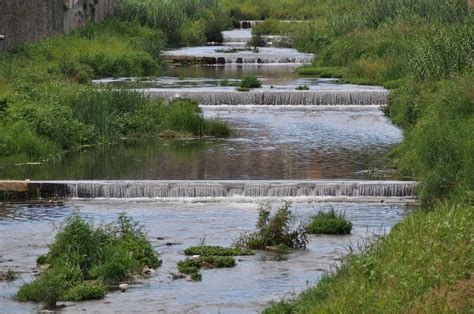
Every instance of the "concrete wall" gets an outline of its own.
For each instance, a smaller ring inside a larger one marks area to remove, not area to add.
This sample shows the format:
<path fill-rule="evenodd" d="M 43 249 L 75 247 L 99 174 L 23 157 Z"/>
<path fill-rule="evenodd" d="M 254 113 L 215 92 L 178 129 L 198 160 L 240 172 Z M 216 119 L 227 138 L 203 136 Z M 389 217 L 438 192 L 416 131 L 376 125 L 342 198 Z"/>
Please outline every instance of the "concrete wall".
<path fill-rule="evenodd" d="M 82 26 L 89 20 L 96 22 L 101 21 L 109 16 L 113 13 L 113 0 L 0 0 L 0 52 L 13 48 L 17 44 L 35 41 L 45 37 L 57 35 L 77 28 Z"/>

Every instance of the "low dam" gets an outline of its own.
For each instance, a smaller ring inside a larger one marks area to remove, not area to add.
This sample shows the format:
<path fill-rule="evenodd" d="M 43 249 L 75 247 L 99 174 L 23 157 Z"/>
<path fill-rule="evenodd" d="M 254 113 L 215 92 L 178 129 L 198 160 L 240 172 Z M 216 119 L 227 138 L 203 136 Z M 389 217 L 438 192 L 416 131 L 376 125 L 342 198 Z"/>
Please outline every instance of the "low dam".
<path fill-rule="evenodd" d="M 339 106 L 378 105 L 385 105 L 387 101 L 388 90 L 355 90 L 351 91 L 337 90 L 316 90 L 302 91 L 271 88 L 256 89 L 246 92 L 237 91 L 233 88 L 199 88 L 165 89 L 161 88 L 159 89 L 146 89 L 142 91 L 151 97 L 162 98 L 169 100 L 177 98 L 188 98 L 197 101 L 199 104 L 208 106 L 223 105 L 293 105 L 316 106 Z"/>
<path fill-rule="evenodd" d="M 17 181 L 3 182 L 0 186 L 5 190 L 15 191 L 19 185 L 24 192 L 26 190 L 43 198 L 60 198 L 91 199 L 98 198 L 117 199 L 128 198 L 132 199 L 141 198 L 216 198 L 239 197 L 272 197 L 281 198 L 304 197 L 351 197 L 374 198 L 415 198 L 417 182 L 407 181 L 375 181 L 353 180 L 284 180 L 278 181 L 270 180 L 266 181 L 260 180 L 227 180 L 193 181 L 181 180 L 115 181 L 34 181 L 21 183 Z"/>
<path fill-rule="evenodd" d="M 294 49 L 284 48 L 266 48 L 268 47 L 259 48 L 257 53 L 251 50 L 236 51 L 232 51 L 230 47 L 226 46 L 204 46 L 202 47 L 190 47 L 173 50 L 168 50 L 163 53 L 163 58 L 168 61 L 181 62 L 185 61 L 190 62 L 196 62 L 210 65 L 223 64 L 302 64 L 310 64 L 314 58 L 314 54 L 301 53 Z"/>

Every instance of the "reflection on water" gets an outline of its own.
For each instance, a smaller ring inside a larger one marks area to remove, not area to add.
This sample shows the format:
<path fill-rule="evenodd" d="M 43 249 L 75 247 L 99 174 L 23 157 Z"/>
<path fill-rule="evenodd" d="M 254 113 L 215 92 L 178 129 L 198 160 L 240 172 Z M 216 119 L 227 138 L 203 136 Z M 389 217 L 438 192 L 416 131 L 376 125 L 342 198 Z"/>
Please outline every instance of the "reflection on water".
<path fill-rule="evenodd" d="M 0 238 L 0 271 L 11 269 L 20 272 L 21 278 L 12 283 L 0 282 L 0 309 L 6 312 L 33 311 L 36 306 L 26 303 L 17 303 L 10 298 L 22 283 L 32 280 L 36 257 L 47 252 L 47 245 L 53 240 L 54 234 L 53 222 L 57 224 L 76 209 L 83 216 L 97 223 L 109 222 L 116 219 L 118 212 L 126 211 L 144 225 L 155 248 L 163 260 L 163 265 L 152 278 L 131 288 L 127 293 L 112 293 L 107 296 L 107 303 L 103 300 L 72 304 L 64 309 L 65 312 L 89 311 L 96 312 L 133 312 L 139 307 L 141 312 L 164 312 L 230 313 L 257 312 L 270 302 L 300 291 L 319 280 L 324 271 L 334 266 L 338 257 L 345 253 L 348 245 L 374 233 L 380 234 L 388 231 L 404 214 L 404 208 L 397 206 L 358 204 L 296 204 L 293 209 L 299 221 L 305 221 L 320 208 L 344 210 L 354 225 L 353 235 L 349 236 L 335 237 L 326 236 L 312 237 L 307 251 L 299 251 L 282 258 L 272 253 L 261 252 L 254 256 L 237 258 L 237 267 L 231 269 L 203 270 L 203 282 L 194 283 L 183 280 L 173 281 L 169 272 L 177 272 L 176 262 L 184 258 L 183 251 L 189 246 L 198 245 L 203 237 L 208 245 L 231 245 L 241 232 L 253 229 L 257 216 L 256 203 L 229 203 L 149 202 L 89 201 L 85 202 L 75 201 L 55 209 L 40 207 L 14 207 L 7 216 L 0 215 L 0 233 L 4 236 Z M 178 243 L 173 246 L 166 246 L 167 242 Z"/>
<path fill-rule="evenodd" d="M 263 180 L 294 179 L 310 179 L 365 178 L 361 173 L 370 167 L 383 165 L 385 154 L 403 138 L 400 130 L 393 126 L 378 108 L 331 110 L 318 110 L 314 108 L 281 108 L 272 111 L 267 108 L 253 107 L 240 108 L 218 107 L 204 109 L 206 117 L 215 117 L 229 122 L 235 129 L 235 134 L 229 139 L 223 140 L 209 139 L 174 141 L 168 142 L 156 139 L 86 150 L 75 154 L 71 154 L 59 162 L 47 164 L 5 168 L 0 169 L 0 177 L 11 179 L 35 179 L 39 180 L 60 179 L 151 179 L 191 179 L 259 179 Z"/>

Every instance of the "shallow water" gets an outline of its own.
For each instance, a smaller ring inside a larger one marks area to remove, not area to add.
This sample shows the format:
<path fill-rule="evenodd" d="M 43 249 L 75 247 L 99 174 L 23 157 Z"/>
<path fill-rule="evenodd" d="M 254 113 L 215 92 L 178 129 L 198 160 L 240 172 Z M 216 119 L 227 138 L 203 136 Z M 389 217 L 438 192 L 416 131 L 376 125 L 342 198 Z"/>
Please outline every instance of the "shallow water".
<path fill-rule="evenodd" d="M 38 180 L 69 179 L 85 180 L 116 179 L 145 180 L 170 179 L 174 180 L 251 179 L 269 180 L 290 179 L 358 179 L 367 177 L 367 171 L 371 166 L 384 167 L 386 153 L 403 138 L 401 131 L 390 123 L 377 107 L 351 108 L 345 107 L 337 109 L 309 107 L 283 107 L 276 108 L 244 106 L 238 107 L 217 106 L 203 108 L 206 117 L 217 118 L 230 122 L 236 133 L 229 139 L 211 139 L 172 141 L 164 141 L 156 139 L 99 148 L 93 148 L 69 155 L 60 162 L 37 165 L 19 166 L 0 169 L 0 177 L 7 179 L 34 179 Z"/>
<path fill-rule="evenodd" d="M 0 282 L 0 308 L 6 312 L 32 312 L 38 307 L 28 303 L 16 303 L 11 298 L 20 285 L 31 280 L 36 269 L 35 260 L 38 255 L 46 253 L 48 244 L 53 240 L 53 226 L 77 209 L 82 216 L 97 223 L 114 221 L 120 211 L 126 211 L 144 225 L 154 245 L 164 262 L 153 278 L 134 286 L 125 293 L 110 293 L 105 300 L 69 304 L 65 312 L 89 311 L 96 312 L 134 312 L 138 309 L 142 312 L 170 312 L 215 313 L 219 311 L 226 313 L 252 313 L 263 309 L 269 302 L 290 296 L 317 282 L 323 273 L 334 267 L 349 245 L 372 235 L 388 232 L 391 226 L 402 218 L 405 208 L 398 206 L 358 204 L 294 204 L 294 211 L 299 221 L 305 221 L 319 209 L 333 208 L 345 211 L 347 216 L 354 224 L 353 235 L 340 237 L 326 236 L 313 236 L 307 250 L 280 257 L 272 253 L 259 252 L 255 256 L 238 258 L 238 266 L 232 269 L 202 271 L 203 281 L 197 283 L 184 280 L 173 281 L 169 273 L 177 271 L 176 262 L 184 258 L 183 250 L 189 246 L 198 245 L 204 237 L 206 244 L 228 246 L 241 232 L 252 230 L 257 218 L 256 203 L 210 203 L 174 202 L 96 201 L 84 202 L 74 201 L 60 207 L 0 207 L 0 231 L 5 236 L 0 239 L 0 271 L 14 270 L 21 273 L 21 278 L 12 283 Z M 165 246 L 167 242 L 178 243 L 173 246 Z"/>

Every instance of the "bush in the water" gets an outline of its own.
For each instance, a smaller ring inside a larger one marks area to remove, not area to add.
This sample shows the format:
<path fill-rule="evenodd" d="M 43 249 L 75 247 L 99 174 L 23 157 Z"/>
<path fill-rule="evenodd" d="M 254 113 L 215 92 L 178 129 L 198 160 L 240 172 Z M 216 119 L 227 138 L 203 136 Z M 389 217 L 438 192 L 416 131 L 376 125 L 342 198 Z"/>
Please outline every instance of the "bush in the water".
<path fill-rule="evenodd" d="M 157 268 L 161 262 L 139 224 L 124 214 L 120 214 L 117 221 L 113 224 L 95 227 L 83 219 L 79 215 L 75 214 L 65 220 L 46 256 L 38 258 L 38 262 L 50 264 L 48 268 L 42 273 L 40 277 L 31 283 L 23 285 L 16 296 L 21 301 L 32 301 L 44 303 L 48 308 L 53 308 L 57 301 L 77 301 L 91 299 L 99 299 L 105 297 L 107 285 L 115 284 L 128 279 L 133 275 L 139 274 L 144 267 Z"/>
<path fill-rule="evenodd" d="M 262 85 L 261 81 L 256 77 L 254 76 L 246 76 L 242 81 L 240 85 L 241 88 L 245 88 L 249 89 L 254 88 L 260 88 Z"/>
<path fill-rule="evenodd" d="M 199 271 L 202 268 L 208 269 L 223 268 L 230 268 L 236 266 L 235 259 L 231 256 L 201 256 L 194 258 L 187 258 L 186 260 L 178 262 L 178 268 L 181 273 L 191 275 L 191 279 L 195 281 L 200 281 L 202 277 Z"/>
<path fill-rule="evenodd" d="M 352 227 L 352 223 L 346 219 L 344 213 L 339 213 L 332 209 L 326 212 L 320 211 L 313 217 L 311 223 L 305 227 L 309 233 L 314 234 L 341 235 L 350 234 Z"/>
<path fill-rule="evenodd" d="M 291 211 L 291 203 L 285 202 L 276 212 L 272 217 L 271 212 L 271 203 L 260 203 L 258 210 L 259 217 L 256 226 L 257 230 L 252 233 L 243 233 L 235 243 L 235 247 L 240 248 L 245 248 L 263 250 L 268 250 L 281 252 L 283 247 L 291 249 L 305 249 L 308 242 L 308 233 L 301 224 L 294 228 L 292 225 L 295 219 Z"/>

